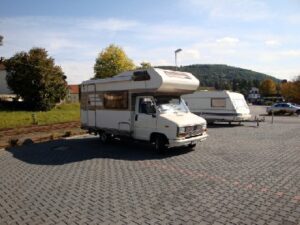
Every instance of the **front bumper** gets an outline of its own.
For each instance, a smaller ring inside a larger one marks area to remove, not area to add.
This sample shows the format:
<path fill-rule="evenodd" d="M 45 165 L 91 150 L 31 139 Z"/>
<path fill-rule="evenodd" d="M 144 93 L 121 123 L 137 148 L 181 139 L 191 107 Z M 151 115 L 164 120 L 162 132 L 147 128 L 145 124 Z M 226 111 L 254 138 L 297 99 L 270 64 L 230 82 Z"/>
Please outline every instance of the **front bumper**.
<path fill-rule="evenodd" d="M 201 135 L 189 138 L 181 139 L 171 139 L 170 138 L 168 147 L 173 148 L 171 147 L 176 147 L 185 146 L 190 144 L 194 144 L 198 142 L 201 142 L 207 139 L 208 136 L 206 132 L 205 132 Z"/>

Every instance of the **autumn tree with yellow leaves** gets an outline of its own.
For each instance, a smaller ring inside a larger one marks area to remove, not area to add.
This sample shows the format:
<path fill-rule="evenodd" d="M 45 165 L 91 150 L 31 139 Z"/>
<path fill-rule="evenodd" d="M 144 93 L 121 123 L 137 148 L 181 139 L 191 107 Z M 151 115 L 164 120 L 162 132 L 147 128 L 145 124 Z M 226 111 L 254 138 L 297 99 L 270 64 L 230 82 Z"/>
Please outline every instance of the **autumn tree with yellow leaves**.
<path fill-rule="evenodd" d="M 122 72 L 135 69 L 135 66 L 133 62 L 126 54 L 122 48 L 113 44 L 111 44 L 100 53 L 96 59 L 96 64 L 95 62 L 94 68 L 95 78 L 102 78 L 111 77 Z"/>
<path fill-rule="evenodd" d="M 277 93 L 276 87 L 276 83 L 272 80 L 271 79 L 267 79 L 263 81 L 262 81 L 259 88 L 260 92 L 263 96 L 269 96 L 273 95 Z"/>
<path fill-rule="evenodd" d="M 286 82 L 281 84 L 281 92 L 282 96 L 286 99 L 286 101 L 292 102 L 300 104 L 300 74 L 294 81 Z"/>

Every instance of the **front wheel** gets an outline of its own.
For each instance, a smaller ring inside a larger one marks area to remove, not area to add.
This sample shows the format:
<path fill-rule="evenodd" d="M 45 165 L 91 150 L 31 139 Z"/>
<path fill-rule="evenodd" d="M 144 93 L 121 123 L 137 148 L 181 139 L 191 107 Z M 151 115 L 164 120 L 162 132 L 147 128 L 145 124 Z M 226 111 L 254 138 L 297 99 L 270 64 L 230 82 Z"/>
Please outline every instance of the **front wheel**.
<path fill-rule="evenodd" d="M 166 144 L 167 144 L 165 138 L 161 136 L 156 136 L 154 140 L 154 145 L 155 151 L 161 153 L 165 151 L 167 149 Z"/>
<path fill-rule="evenodd" d="M 192 149 L 194 149 L 196 146 L 196 144 L 189 144 L 188 147 Z"/>

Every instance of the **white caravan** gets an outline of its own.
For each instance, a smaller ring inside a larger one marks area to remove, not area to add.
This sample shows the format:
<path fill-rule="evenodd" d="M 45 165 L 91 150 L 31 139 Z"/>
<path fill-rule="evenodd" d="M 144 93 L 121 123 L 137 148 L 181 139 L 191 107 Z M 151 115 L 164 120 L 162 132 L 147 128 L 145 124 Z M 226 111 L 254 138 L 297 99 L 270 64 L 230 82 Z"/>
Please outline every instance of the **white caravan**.
<path fill-rule="evenodd" d="M 184 95 L 182 96 L 189 108 L 191 112 L 203 117 L 209 122 L 225 121 L 230 123 L 233 122 L 240 122 L 251 119 L 250 111 L 248 106 L 243 95 L 239 93 L 227 91 L 200 91 L 192 94 Z"/>
<path fill-rule="evenodd" d="M 100 140 L 104 143 L 115 137 L 120 138 L 124 137 L 131 138 L 138 140 L 148 141 L 154 145 L 156 150 L 162 150 L 168 147 L 183 146 L 187 145 L 191 147 L 195 147 L 196 143 L 207 139 L 206 126 L 206 121 L 202 118 L 190 112 L 188 108 L 180 96 L 183 94 L 193 93 L 199 86 L 199 81 L 190 73 L 152 68 L 149 69 L 124 72 L 111 78 L 90 80 L 86 81 L 81 84 L 81 120 L 82 128 L 94 133 L 100 135 Z"/>

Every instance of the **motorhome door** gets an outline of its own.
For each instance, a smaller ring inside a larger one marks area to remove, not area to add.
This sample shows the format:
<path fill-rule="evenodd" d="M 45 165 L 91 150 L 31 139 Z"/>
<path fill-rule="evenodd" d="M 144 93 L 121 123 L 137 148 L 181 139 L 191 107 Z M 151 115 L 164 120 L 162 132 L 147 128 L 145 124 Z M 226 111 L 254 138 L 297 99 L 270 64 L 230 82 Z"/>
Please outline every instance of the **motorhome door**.
<path fill-rule="evenodd" d="M 155 105 L 154 100 L 152 97 L 142 96 L 136 98 L 136 103 L 134 121 L 134 138 L 136 139 L 145 140 L 149 140 L 151 133 L 155 131 L 156 129 L 157 123 Z"/>
<path fill-rule="evenodd" d="M 91 127 L 96 127 L 96 88 L 95 84 L 91 84 L 87 86 L 88 90 L 88 114 L 87 112 L 88 117 L 87 122 L 88 120 L 88 126 Z"/>

